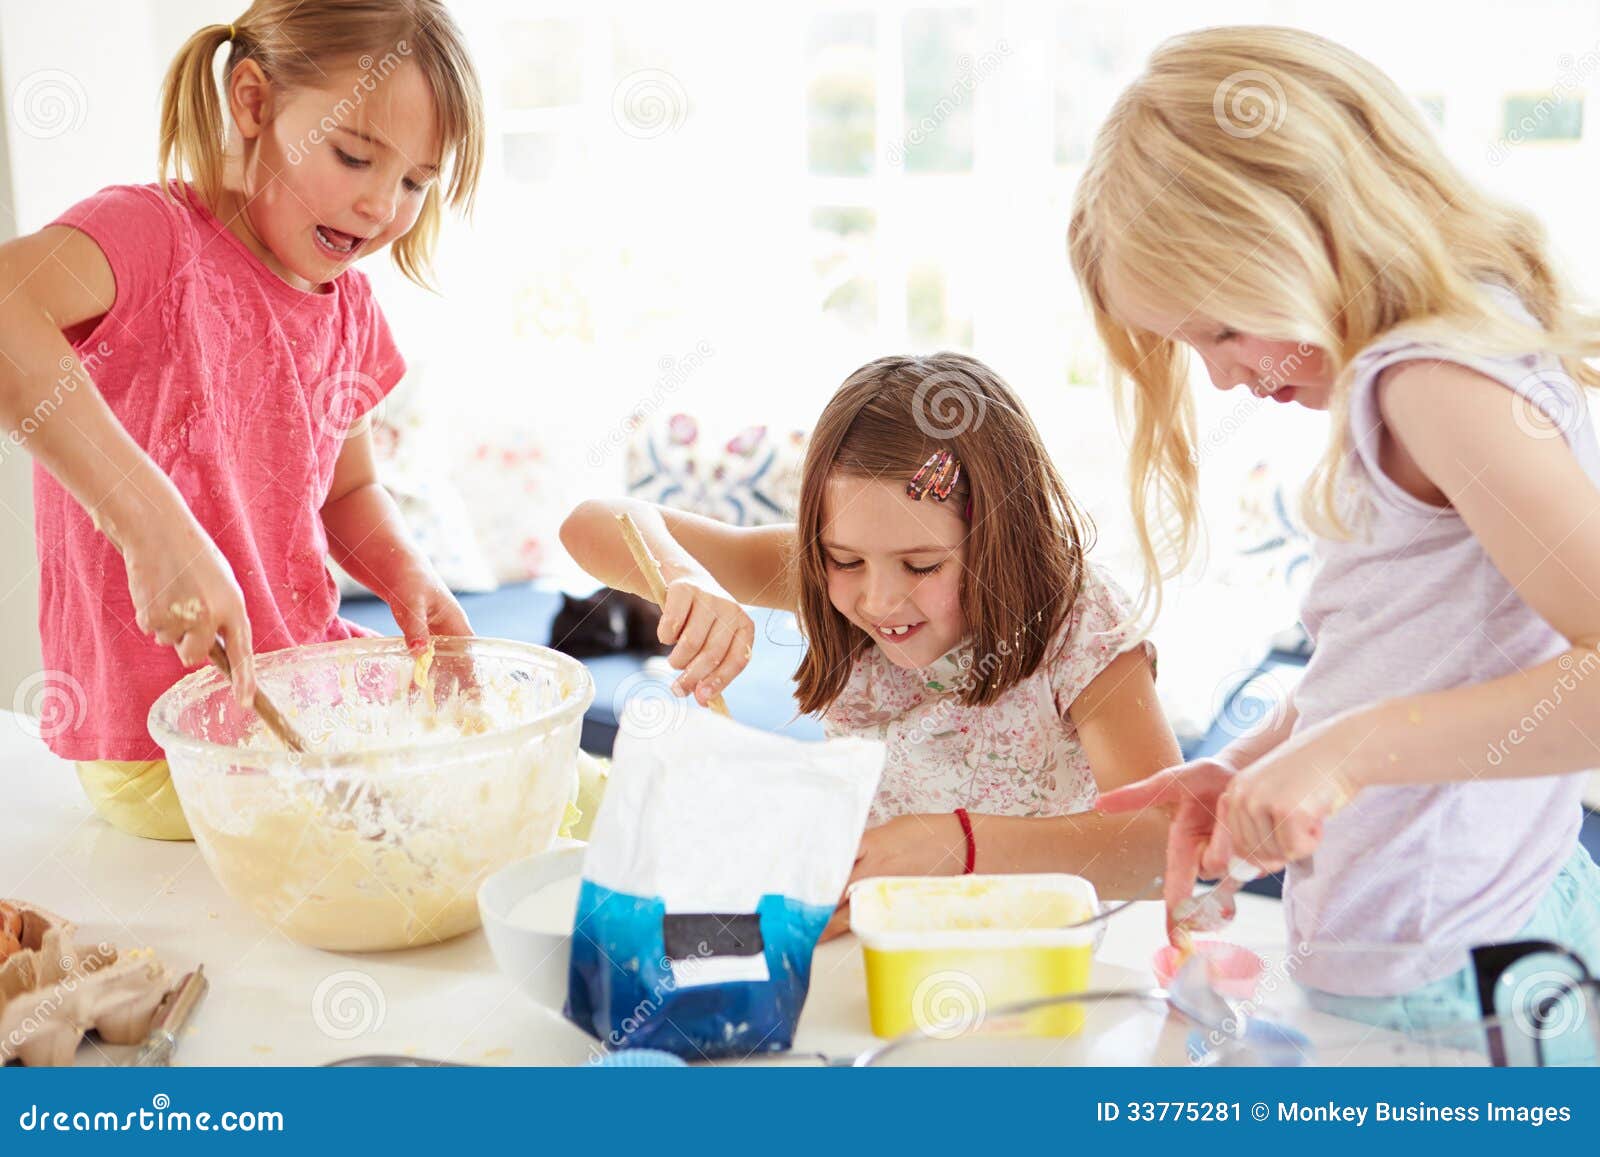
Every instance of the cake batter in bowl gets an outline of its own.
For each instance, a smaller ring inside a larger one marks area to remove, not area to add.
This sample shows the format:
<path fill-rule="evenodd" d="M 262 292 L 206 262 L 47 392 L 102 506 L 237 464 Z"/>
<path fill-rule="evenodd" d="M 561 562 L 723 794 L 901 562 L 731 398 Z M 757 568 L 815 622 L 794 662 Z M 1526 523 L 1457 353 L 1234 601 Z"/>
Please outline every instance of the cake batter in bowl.
<path fill-rule="evenodd" d="M 476 891 L 488 874 L 551 845 L 577 786 L 576 761 L 582 717 L 595 693 L 583 664 L 547 648 L 505 640 L 438 638 L 426 670 L 400 639 L 366 638 L 289 649 L 257 656 L 258 682 L 308 743 L 307 755 L 291 755 L 252 712 L 239 706 L 216 670 L 197 670 L 160 696 L 149 715 L 150 733 L 165 751 L 178 795 L 202 855 L 228 893 L 297 942 L 334 951 L 390 950 L 442 941 L 479 926 Z"/>

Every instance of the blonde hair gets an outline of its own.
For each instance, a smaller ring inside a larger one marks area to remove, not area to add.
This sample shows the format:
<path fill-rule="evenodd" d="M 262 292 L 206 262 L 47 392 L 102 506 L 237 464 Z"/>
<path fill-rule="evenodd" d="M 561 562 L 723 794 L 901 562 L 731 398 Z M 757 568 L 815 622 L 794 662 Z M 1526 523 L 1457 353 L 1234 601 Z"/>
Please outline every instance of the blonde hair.
<path fill-rule="evenodd" d="M 392 260 L 407 278 L 428 288 L 432 253 L 440 224 L 442 199 L 457 211 L 470 212 L 482 170 L 484 149 L 483 106 L 479 82 L 459 30 L 441 0 L 257 0 L 231 25 L 211 25 L 190 36 L 171 63 L 163 85 L 159 159 L 159 183 L 171 195 L 187 174 L 204 201 L 213 205 L 223 186 L 227 119 L 212 66 L 219 47 L 229 43 L 224 79 L 245 59 L 254 60 L 274 84 L 289 89 L 326 83 L 327 73 L 347 63 L 384 77 L 405 59 L 416 61 L 432 91 L 450 179 L 429 184 L 421 212 L 410 230 L 392 244 Z"/>
<path fill-rule="evenodd" d="M 1347 451 L 1348 390 L 1353 357 L 1380 335 L 1396 329 L 1486 355 L 1552 350 L 1575 380 L 1593 387 L 1600 379 L 1579 359 L 1600 352 L 1594 321 L 1573 309 L 1533 216 L 1481 193 L 1446 159 L 1416 108 L 1384 74 L 1353 52 L 1311 33 L 1285 28 L 1235 27 L 1204 30 L 1170 39 L 1156 50 L 1143 74 L 1121 95 L 1098 135 L 1076 194 L 1069 229 L 1070 259 L 1118 377 L 1120 412 L 1131 433 L 1129 492 L 1148 581 L 1142 603 L 1159 607 L 1161 583 L 1193 560 L 1198 534 L 1196 429 L 1186 350 L 1173 340 L 1129 327 L 1110 313 L 1106 296 L 1107 270 L 1156 300 L 1246 333 L 1321 349 L 1333 378 L 1330 444 L 1301 500 L 1309 526 L 1329 538 L 1350 533 L 1340 509 L 1340 469 Z M 1537 322 L 1537 329 L 1511 318 L 1483 290 L 1487 282 L 1515 292 Z"/>
<path fill-rule="evenodd" d="M 987 705 L 1035 671 L 1072 612 L 1082 588 L 1090 524 L 1073 503 L 1021 401 L 994 371 L 970 356 L 947 352 L 921 357 L 883 357 L 860 368 L 846 379 L 820 416 L 806 451 L 797 516 L 798 620 L 808 645 L 795 677 L 797 703 L 804 714 L 824 710 L 844 690 L 856 660 L 874 642 L 833 607 L 828 596 L 827 562 L 822 544 L 824 492 L 828 478 L 840 474 L 906 483 L 937 450 L 950 451 L 961 464 L 960 476 L 946 501 L 954 509 L 968 511 L 967 551 L 959 596 L 977 666 L 967 673 L 958 698 L 965 706 Z"/>

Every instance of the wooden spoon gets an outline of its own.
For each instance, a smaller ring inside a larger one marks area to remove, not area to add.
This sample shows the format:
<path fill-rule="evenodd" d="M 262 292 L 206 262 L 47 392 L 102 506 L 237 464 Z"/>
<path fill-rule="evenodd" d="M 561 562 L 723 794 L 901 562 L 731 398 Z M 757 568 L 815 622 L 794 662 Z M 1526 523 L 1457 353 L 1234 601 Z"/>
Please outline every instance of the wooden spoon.
<path fill-rule="evenodd" d="M 298 733 L 281 714 L 272 702 L 258 686 L 253 696 L 252 707 L 268 728 L 285 746 L 291 753 L 304 754 L 308 749 Z M 225 678 L 231 681 L 231 665 L 222 643 L 220 638 L 213 643 L 209 653 L 210 662 L 218 669 Z"/>
<path fill-rule="evenodd" d="M 660 607 L 664 608 L 667 596 L 665 581 L 658 562 L 644 540 L 637 526 L 626 512 L 617 515 L 621 532 L 639 569 L 643 574 L 650 589 L 652 598 Z M 709 697 L 706 706 L 725 717 L 730 714 L 721 693 Z"/>
<path fill-rule="evenodd" d="M 305 754 L 308 749 L 294 728 L 290 725 L 258 686 L 253 696 L 252 707 L 275 737 L 279 739 L 292 754 Z M 209 661 L 231 682 L 231 665 L 220 637 L 214 640 L 209 652 Z M 119 540 L 96 520 L 94 525 L 103 532 L 119 554 L 123 553 Z"/>

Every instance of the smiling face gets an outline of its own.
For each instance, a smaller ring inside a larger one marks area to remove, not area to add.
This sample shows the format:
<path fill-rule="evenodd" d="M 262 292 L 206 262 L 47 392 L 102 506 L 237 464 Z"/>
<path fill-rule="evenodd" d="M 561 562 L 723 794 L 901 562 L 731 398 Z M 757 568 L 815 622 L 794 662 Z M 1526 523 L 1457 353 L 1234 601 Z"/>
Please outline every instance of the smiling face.
<path fill-rule="evenodd" d="M 274 88 L 251 60 L 237 66 L 229 87 L 230 106 L 245 150 L 238 188 L 230 187 L 230 203 L 215 207 L 218 216 L 280 277 L 299 288 L 311 290 L 339 276 L 356 258 L 375 252 L 406 234 L 416 221 L 442 159 L 433 97 L 421 69 L 407 60 L 381 80 L 356 70 L 331 73 L 324 84 L 286 91 Z"/>
<path fill-rule="evenodd" d="M 932 664 L 962 641 L 968 631 L 960 603 L 960 589 L 966 554 L 967 524 L 952 502 L 916 501 L 905 493 L 905 483 L 834 473 L 825 484 L 821 538 L 831 606 L 878 645 L 890 661 L 901 667 L 922 668 Z"/>
<path fill-rule="evenodd" d="M 1301 342 L 1270 339 L 1238 332 L 1194 310 L 1188 313 L 1154 301 L 1133 280 L 1119 276 L 1114 265 L 1106 271 L 1105 294 L 1110 313 L 1123 325 L 1188 345 L 1203 361 L 1214 386 L 1224 392 L 1242 385 L 1257 396 L 1281 403 L 1294 402 L 1311 410 L 1327 410 L 1332 381 L 1324 351 Z"/>

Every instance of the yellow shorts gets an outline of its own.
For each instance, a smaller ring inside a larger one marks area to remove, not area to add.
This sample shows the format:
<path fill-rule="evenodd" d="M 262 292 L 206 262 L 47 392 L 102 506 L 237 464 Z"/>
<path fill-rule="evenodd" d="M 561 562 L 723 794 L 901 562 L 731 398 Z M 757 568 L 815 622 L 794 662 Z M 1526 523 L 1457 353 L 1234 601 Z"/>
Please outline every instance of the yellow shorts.
<path fill-rule="evenodd" d="M 164 840 L 189 840 L 193 838 L 171 781 L 168 765 L 164 760 L 150 761 L 98 761 L 77 763 L 77 772 L 87 796 L 100 816 L 120 830 L 139 837 Z"/>

